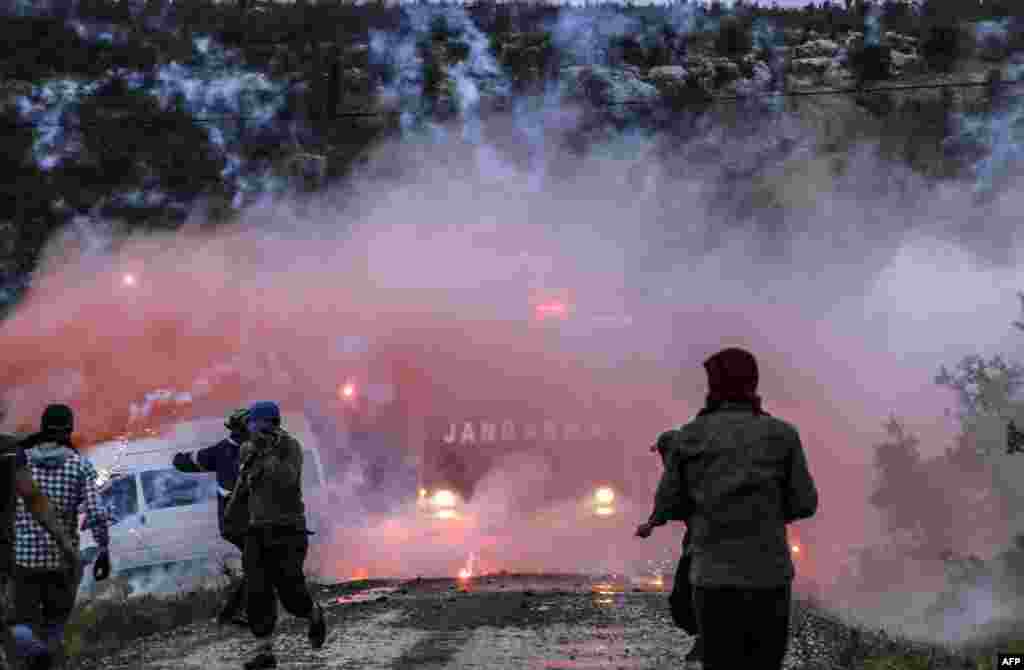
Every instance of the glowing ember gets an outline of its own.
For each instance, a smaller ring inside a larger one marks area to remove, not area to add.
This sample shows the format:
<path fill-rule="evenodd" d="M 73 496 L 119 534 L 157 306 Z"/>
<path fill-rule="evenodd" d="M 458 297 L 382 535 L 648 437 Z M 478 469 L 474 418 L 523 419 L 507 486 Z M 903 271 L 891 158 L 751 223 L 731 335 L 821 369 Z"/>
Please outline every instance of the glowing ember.
<path fill-rule="evenodd" d="M 474 566 L 476 562 L 476 555 L 471 552 L 468 557 L 466 566 L 459 570 L 459 580 L 466 580 L 472 577 L 474 573 Z"/>
<path fill-rule="evenodd" d="M 614 508 L 606 506 L 601 506 L 596 509 L 595 513 L 600 516 L 610 516 L 614 514 Z"/>
<path fill-rule="evenodd" d="M 611 505 L 615 497 L 614 491 L 608 487 L 600 487 L 595 493 L 595 499 L 597 503 L 603 506 Z"/>
<path fill-rule="evenodd" d="M 561 302 L 551 302 L 541 304 L 536 307 L 538 318 L 543 319 L 549 317 L 560 318 L 564 318 L 567 310 L 565 304 Z"/>

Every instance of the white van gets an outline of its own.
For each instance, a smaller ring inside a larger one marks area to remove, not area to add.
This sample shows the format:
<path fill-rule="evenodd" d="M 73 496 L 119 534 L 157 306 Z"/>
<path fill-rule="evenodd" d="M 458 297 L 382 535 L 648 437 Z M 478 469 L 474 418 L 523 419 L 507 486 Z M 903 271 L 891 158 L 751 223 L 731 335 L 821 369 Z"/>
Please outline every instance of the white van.
<path fill-rule="evenodd" d="M 218 487 L 214 473 L 185 474 L 175 469 L 171 462 L 175 453 L 196 450 L 215 444 L 225 437 L 224 418 L 210 418 L 176 424 L 168 434 L 124 443 L 106 443 L 93 448 L 87 454 L 99 473 L 101 502 L 111 514 L 110 547 L 112 574 L 178 563 L 238 558 L 238 549 L 220 537 L 217 504 Z M 283 426 L 300 441 L 304 448 L 303 491 L 308 502 L 325 488 L 325 477 L 317 441 L 304 415 L 285 414 L 282 419 Z M 99 551 L 91 532 L 83 531 L 81 539 L 81 555 L 84 562 L 91 563 Z M 322 539 L 320 531 L 323 527 L 307 501 L 307 524 L 316 534 L 310 538 L 313 545 Z"/>

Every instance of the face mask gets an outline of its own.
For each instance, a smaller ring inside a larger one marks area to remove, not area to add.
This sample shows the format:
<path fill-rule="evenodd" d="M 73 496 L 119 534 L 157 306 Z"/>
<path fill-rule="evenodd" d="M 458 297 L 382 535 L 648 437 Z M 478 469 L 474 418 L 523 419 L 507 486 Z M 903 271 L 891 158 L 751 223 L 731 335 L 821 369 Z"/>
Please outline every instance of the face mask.
<path fill-rule="evenodd" d="M 247 422 L 247 428 L 250 436 L 254 436 L 261 433 L 269 433 L 273 431 L 273 425 L 271 422 L 261 419 L 254 419 Z"/>

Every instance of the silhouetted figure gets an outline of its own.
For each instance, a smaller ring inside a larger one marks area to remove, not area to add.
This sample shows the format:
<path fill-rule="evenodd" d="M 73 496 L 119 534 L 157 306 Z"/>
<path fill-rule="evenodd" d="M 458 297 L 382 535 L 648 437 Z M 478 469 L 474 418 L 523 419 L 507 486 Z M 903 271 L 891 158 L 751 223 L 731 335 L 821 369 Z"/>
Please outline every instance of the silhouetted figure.
<path fill-rule="evenodd" d="M 230 414 L 225 423 L 230 435 L 216 444 L 197 451 L 194 456 L 192 452 L 175 453 L 172 463 L 177 470 L 187 473 L 212 472 L 216 473 L 218 488 L 218 525 L 222 537 L 244 553 L 245 536 L 233 534 L 224 519 L 227 501 L 236 484 L 239 475 L 241 446 L 248 437 L 246 422 L 248 415 L 248 409 L 239 409 Z M 241 614 L 245 612 L 246 602 L 245 597 L 247 588 L 244 574 L 235 584 L 218 616 L 218 622 L 222 624 L 231 623 L 248 626 L 248 622 Z"/>
<path fill-rule="evenodd" d="M 1024 452 L 1024 432 L 1019 431 L 1016 427 L 1014 421 L 1009 421 L 1007 428 L 1007 454 L 1011 454 Z"/>
<path fill-rule="evenodd" d="M 243 567 L 248 587 L 248 617 L 256 642 L 252 655 L 244 664 L 245 670 L 258 670 L 276 667 L 273 640 L 277 618 L 275 593 L 285 609 L 294 616 L 309 619 L 308 635 L 311 646 L 316 649 L 322 647 L 326 638 L 326 624 L 322 608 L 312 597 L 305 581 L 304 564 L 308 549 L 308 534 L 302 490 L 303 453 L 301 444 L 282 427 L 279 407 L 274 402 L 259 402 L 250 407 L 247 420 L 248 440 L 242 447 L 239 480 L 225 511 L 227 525 L 234 526 L 239 517 L 247 522 Z"/>
<path fill-rule="evenodd" d="M 92 570 L 96 581 L 102 581 L 110 576 L 109 535 L 109 520 L 100 505 L 96 484 L 97 473 L 92 463 L 71 447 L 75 416 L 68 405 L 51 404 L 43 412 L 40 431 L 24 440 L 20 446 L 32 479 L 48 500 L 73 553 L 69 556 L 58 538 L 42 523 L 27 501 L 18 502 L 15 515 L 14 572 L 15 581 L 13 614 L 10 618 L 17 654 L 33 669 L 48 668 L 62 656 L 64 630 L 73 610 L 81 576 L 80 565 L 74 570 L 68 570 L 68 560 L 79 561 L 79 513 L 85 513 L 83 528 L 91 528 L 99 550 Z"/>
<path fill-rule="evenodd" d="M 704 364 L 710 382 L 706 405 L 694 420 L 679 429 L 665 455 L 666 468 L 655 496 L 655 508 L 649 521 L 637 528 L 637 536 L 648 537 L 654 528 L 682 514 L 687 520 L 687 544 L 683 557 L 691 562 L 689 576 L 693 586 L 693 603 L 703 647 L 704 670 L 730 670 L 738 668 L 780 669 L 787 649 L 792 581 L 795 573 L 785 524 L 814 515 L 819 499 L 796 428 L 764 412 L 756 392 L 759 374 L 755 358 L 746 350 L 731 348 L 713 355 Z"/>

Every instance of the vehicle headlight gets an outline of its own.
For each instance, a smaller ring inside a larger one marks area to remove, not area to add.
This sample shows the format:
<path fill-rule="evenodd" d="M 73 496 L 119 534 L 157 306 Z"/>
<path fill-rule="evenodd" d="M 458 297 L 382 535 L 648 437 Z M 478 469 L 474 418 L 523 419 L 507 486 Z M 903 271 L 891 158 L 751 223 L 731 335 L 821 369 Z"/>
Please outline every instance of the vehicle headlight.
<path fill-rule="evenodd" d="M 448 508 L 456 506 L 457 502 L 456 494 L 449 490 L 438 490 L 431 498 L 432 505 L 439 507 L 446 507 Z"/>

